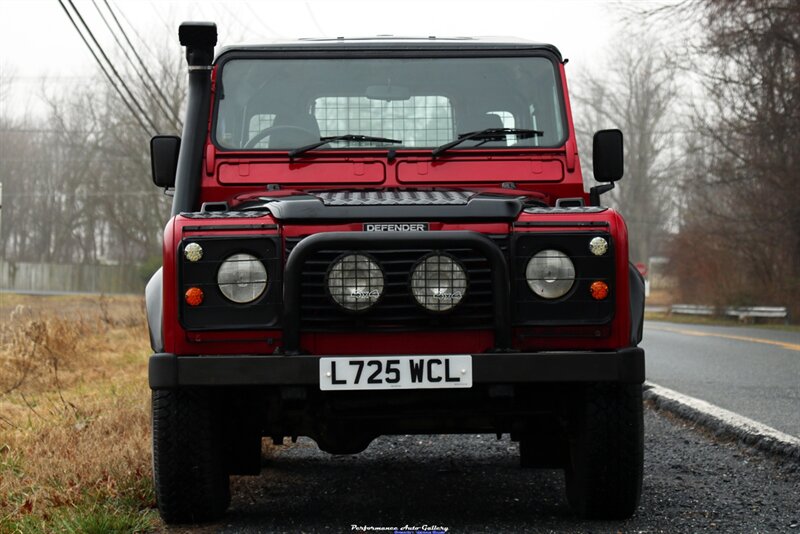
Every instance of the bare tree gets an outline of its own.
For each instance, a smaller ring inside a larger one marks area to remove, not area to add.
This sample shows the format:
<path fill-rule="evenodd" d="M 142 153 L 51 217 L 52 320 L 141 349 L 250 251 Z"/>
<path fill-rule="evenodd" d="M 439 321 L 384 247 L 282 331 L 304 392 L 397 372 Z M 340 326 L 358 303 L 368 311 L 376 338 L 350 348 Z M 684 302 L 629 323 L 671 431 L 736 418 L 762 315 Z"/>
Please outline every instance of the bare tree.
<path fill-rule="evenodd" d="M 679 158 L 675 145 L 674 131 L 680 127 L 676 109 L 677 88 L 676 84 L 677 68 L 654 41 L 642 36 L 634 36 L 615 48 L 602 70 L 578 78 L 574 93 L 577 106 L 586 108 L 576 114 L 578 121 L 577 127 L 586 159 L 590 162 L 591 135 L 594 131 L 605 128 L 620 128 L 624 135 L 625 161 L 625 178 L 610 195 L 611 203 L 623 212 L 628 223 L 630 240 L 630 255 L 633 261 L 646 262 L 659 248 L 659 239 L 663 237 L 668 220 L 675 210 L 676 169 Z"/>
<path fill-rule="evenodd" d="M 793 0 L 685 0 L 676 11 L 662 10 L 658 15 L 693 19 L 706 30 L 684 61 L 697 67 L 704 90 L 703 98 L 695 111 L 694 126 L 701 142 L 694 162 L 688 200 L 681 216 L 681 235 L 672 248 L 676 266 L 685 287 L 705 272 L 705 298 L 724 304 L 756 304 L 773 303 L 794 305 L 795 316 L 800 313 L 800 184 L 797 171 L 800 158 L 800 4 Z M 688 235 L 696 242 L 690 254 Z M 718 264 L 722 258 L 722 267 L 707 269 L 703 267 Z"/>
<path fill-rule="evenodd" d="M 89 78 L 66 93 L 49 93 L 45 97 L 50 109 L 43 119 L 26 121 L 0 133 L 0 156 L 3 162 L 0 178 L 4 183 L 6 199 L 3 216 L 7 223 L 2 228 L 5 253 L 11 260 L 71 263 L 94 263 L 105 262 L 140 263 L 160 254 L 160 235 L 169 213 L 169 200 L 150 182 L 149 135 L 121 101 L 120 96 L 98 78 Z M 174 117 L 183 106 L 185 76 L 180 68 L 180 51 L 176 49 L 174 56 L 159 58 L 147 66 L 168 101 L 171 113 L 165 113 L 163 103 L 155 102 L 140 76 L 129 74 L 126 81 L 162 133 L 177 133 Z"/>

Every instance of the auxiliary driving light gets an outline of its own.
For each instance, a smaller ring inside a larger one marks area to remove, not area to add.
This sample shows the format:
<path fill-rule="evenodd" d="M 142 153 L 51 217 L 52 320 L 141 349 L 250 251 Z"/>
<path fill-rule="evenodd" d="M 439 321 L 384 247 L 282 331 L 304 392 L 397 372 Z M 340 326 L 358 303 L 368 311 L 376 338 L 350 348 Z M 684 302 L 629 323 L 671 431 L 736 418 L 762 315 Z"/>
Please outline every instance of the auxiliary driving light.
<path fill-rule="evenodd" d="M 384 273 L 378 264 L 365 254 L 347 254 L 336 260 L 330 268 L 326 276 L 326 283 L 328 291 L 332 299 L 343 308 L 353 311 L 361 311 L 372 307 L 380 298 L 384 289 Z"/>
<path fill-rule="evenodd" d="M 548 299 L 555 299 L 566 295 L 573 286 L 575 279 L 575 271 L 574 264 L 567 255 L 557 250 L 548 249 L 537 252 L 529 261 L 525 272 L 527 284 L 533 292 L 539 296 Z"/>
<path fill-rule="evenodd" d="M 185 300 L 188 305 L 193 306 L 198 306 L 203 302 L 204 296 L 202 289 L 195 287 L 190 287 L 185 293 Z"/>
<path fill-rule="evenodd" d="M 589 248 L 592 254 L 598 256 L 602 256 L 607 252 L 608 248 L 608 243 L 606 239 L 598 236 L 591 239 L 589 244 Z"/>
<path fill-rule="evenodd" d="M 186 245 L 184 249 L 184 255 L 187 260 L 191 262 L 195 262 L 200 260 L 203 255 L 203 250 L 201 246 L 197 243 L 192 242 Z"/>
<path fill-rule="evenodd" d="M 446 311 L 450 310 L 459 304 L 465 295 L 467 286 L 467 278 L 463 267 L 453 257 L 443 254 L 433 254 L 426 257 L 415 266 L 411 279 L 411 286 L 412 294 L 419 304 L 431 311 Z"/>
<path fill-rule="evenodd" d="M 596 281 L 591 284 L 590 289 L 591 296 L 596 300 L 602 300 L 606 299 L 609 293 L 609 289 L 607 284 L 602 281 Z"/>
<path fill-rule="evenodd" d="M 223 261 L 217 273 L 217 282 L 220 290 L 225 297 L 233 302 L 241 304 L 252 302 L 261 296 L 265 289 L 268 281 L 268 275 L 263 263 L 259 259 L 252 255 L 244 253 L 237 253 Z"/>

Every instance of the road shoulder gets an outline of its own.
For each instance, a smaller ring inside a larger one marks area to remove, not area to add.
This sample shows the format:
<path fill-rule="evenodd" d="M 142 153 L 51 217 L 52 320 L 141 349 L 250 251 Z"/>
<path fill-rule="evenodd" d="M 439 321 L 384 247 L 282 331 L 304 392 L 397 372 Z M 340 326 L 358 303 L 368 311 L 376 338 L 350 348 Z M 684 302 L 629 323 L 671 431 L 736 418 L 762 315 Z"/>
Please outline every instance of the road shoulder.
<path fill-rule="evenodd" d="M 708 430 L 720 439 L 732 439 L 753 447 L 767 453 L 800 460 L 800 439 L 753 420 L 707 402 L 652 383 L 645 383 L 644 399 L 649 405 L 657 410 L 664 410 Z"/>

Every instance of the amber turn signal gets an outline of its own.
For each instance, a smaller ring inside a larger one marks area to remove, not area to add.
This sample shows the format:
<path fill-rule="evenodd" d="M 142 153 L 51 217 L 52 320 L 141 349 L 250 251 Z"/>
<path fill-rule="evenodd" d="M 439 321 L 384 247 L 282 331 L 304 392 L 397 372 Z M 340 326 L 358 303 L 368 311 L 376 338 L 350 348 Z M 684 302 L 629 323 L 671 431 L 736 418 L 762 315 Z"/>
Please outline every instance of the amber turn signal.
<path fill-rule="evenodd" d="M 603 300 L 608 297 L 609 290 L 608 285 L 604 282 L 600 281 L 596 281 L 591 284 L 590 288 L 591 296 L 596 300 Z"/>
<path fill-rule="evenodd" d="M 188 305 L 192 306 L 196 306 L 200 305 L 203 301 L 204 295 L 203 291 L 197 287 L 190 287 L 185 293 L 185 300 Z"/>

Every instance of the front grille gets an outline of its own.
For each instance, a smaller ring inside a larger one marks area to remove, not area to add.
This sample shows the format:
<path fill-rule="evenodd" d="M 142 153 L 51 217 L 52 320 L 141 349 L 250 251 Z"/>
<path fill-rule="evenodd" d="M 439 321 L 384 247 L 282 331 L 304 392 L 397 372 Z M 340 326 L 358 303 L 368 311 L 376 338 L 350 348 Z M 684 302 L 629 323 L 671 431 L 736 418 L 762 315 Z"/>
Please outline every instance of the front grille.
<path fill-rule="evenodd" d="M 414 266 L 423 258 L 435 250 L 430 248 L 400 249 L 367 249 L 358 251 L 370 256 L 379 264 L 385 275 L 385 285 L 380 300 L 372 307 L 364 311 L 354 312 L 342 309 L 328 294 L 325 277 L 331 264 L 344 253 L 355 251 L 339 250 L 321 250 L 309 257 L 303 266 L 301 288 L 300 324 L 302 331 L 393 331 L 491 329 L 494 315 L 490 263 L 480 252 L 469 249 L 446 248 L 438 250 L 450 255 L 463 265 L 468 277 L 467 290 L 461 302 L 452 310 L 444 312 L 430 312 L 417 303 L 411 292 L 411 274 Z M 506 257 L 508 252 L 508 235 L 489 235 L 491 239 L 500 247 Z M 302 238 L 285 238 L 286 257 Z"/>
<path fill-rule="evenodd" d="M 466 205 L 470 199 L 475 193 L 468 191 L 326 191 L 315 194 L 327 206 L 394 206 L 417 205 Z"/>
<path fill-rule="evenodd" d="M 270 213 L 266 211 L 208 211 L 206 212 L 182 212 L 181 216 L 186 218 L 197 219 L 220 219 L 243 218 L 258 218 L 267 216 Z"/>

